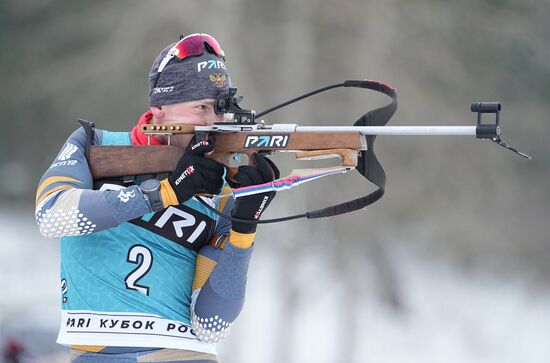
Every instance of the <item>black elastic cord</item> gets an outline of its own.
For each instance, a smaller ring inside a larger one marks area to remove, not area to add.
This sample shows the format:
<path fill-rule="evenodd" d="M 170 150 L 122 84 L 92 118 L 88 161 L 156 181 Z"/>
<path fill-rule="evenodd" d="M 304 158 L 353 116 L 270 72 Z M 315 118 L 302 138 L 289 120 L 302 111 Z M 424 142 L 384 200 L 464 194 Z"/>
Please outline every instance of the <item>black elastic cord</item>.
<path fill-rule="evenodd" d="M 291 104 L 316 94 L 322 92 L 335 88 L 345 86 L 345 83 L 339 83 L 341 84 L 337 84 L 329 86 L 324 87 L 310 92 L 290 100 L 270 108 L 266 110 L 256 114 L 257 119 L 258 118 L 264 115 Z"/>

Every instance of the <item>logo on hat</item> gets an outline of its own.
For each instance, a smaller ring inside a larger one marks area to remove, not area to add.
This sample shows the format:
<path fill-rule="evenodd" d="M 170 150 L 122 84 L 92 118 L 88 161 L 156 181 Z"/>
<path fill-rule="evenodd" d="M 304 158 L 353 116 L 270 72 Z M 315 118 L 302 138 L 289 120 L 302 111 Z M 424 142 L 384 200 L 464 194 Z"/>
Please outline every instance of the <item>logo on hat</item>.
<path fill-rule="evenodd" d="M 212 81 L 217 88 L 221 88 L 225 86 L 227 78 L 226 74 L 222 73 L 219 74 L 213 73 L 209 76 L 210 81 Z"/>
<path fill-rule="evenodd" d="M 172 87 L 155 87 L 153 90 L 152 94 L 165 93 L 169 93 L 173 91 L 174 90 L 174 86 L 170 86 Z"/>
<path fill-rule="evenodd" d="M 200 72 L 204 69 L 226 69 L 226 67 L 224 63 L 220 60 L 207 60 L 209 61 L 205 61 L 197 63 L 197 71 Z"/>

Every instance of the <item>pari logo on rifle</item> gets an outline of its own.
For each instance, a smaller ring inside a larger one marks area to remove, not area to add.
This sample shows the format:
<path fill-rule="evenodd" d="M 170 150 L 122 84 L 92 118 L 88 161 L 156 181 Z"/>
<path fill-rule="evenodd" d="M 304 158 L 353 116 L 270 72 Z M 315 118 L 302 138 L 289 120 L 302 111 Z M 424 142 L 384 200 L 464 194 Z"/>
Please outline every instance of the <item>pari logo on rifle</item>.
<path fill-rule="evenodd" d="M 245 139 L 244 148 L 263 148 L 261 147 L 270 148 L 286 148 L 288 145 L 289 137 L 288 133 L 283 135 L 248 135 Z"/>

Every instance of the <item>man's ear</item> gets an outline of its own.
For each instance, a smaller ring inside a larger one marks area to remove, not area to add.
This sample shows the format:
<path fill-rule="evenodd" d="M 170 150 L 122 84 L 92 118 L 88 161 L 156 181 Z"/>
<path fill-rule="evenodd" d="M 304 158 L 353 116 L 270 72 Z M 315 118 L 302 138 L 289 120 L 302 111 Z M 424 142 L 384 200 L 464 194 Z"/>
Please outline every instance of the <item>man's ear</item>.
<path fill-rule="evenodd" d="M 153 115 L 153 118 L 156 120 L 160 120 L 164 118 L 165 114 L 164 110 L 162 110 L 162 106 L 150 106 L 150 108 L 149 108 Z"/>

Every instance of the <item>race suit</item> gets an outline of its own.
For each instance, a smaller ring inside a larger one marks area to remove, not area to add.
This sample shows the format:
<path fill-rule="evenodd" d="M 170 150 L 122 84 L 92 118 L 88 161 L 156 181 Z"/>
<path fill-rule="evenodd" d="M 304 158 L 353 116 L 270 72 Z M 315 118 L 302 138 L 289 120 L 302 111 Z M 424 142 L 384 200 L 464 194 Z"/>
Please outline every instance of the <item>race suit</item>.
<path fill-rule="evenodd" d="M 57 342 L 74 348 L 92 352 L 124 352 L 157 348 L 169 348 L 215 354 L 215 343 L 227 334 L 243 305 L 248 265 L 253 248 L 238 248 L 229 241 L 230 221 L 211 212 L 194 197 L 176 206 L 171 206 L 155 213 L 139 185 L 147 176 L 98 181 L 92 179 L 86 155 L 86 133 L 82 127 L 70 136 L 52 164 L 40 180 L 36 198 L 36 219 L 42 234 L 48 237 L 61 237 L 61 297 L 62 319 Z M 137 143 L 130 132 L 114 132 L 95 130 L 94 145 L 131 145 Z M 232 198 L 215 200 L 204 198 L 212 206 L 229 215 L 234 203 Z M 209 244 L 213 241 L 224 241 L 224 249 L 215 248 Z M 150 113 L 145 113 L 140 122 L 150 119 Z"/>

